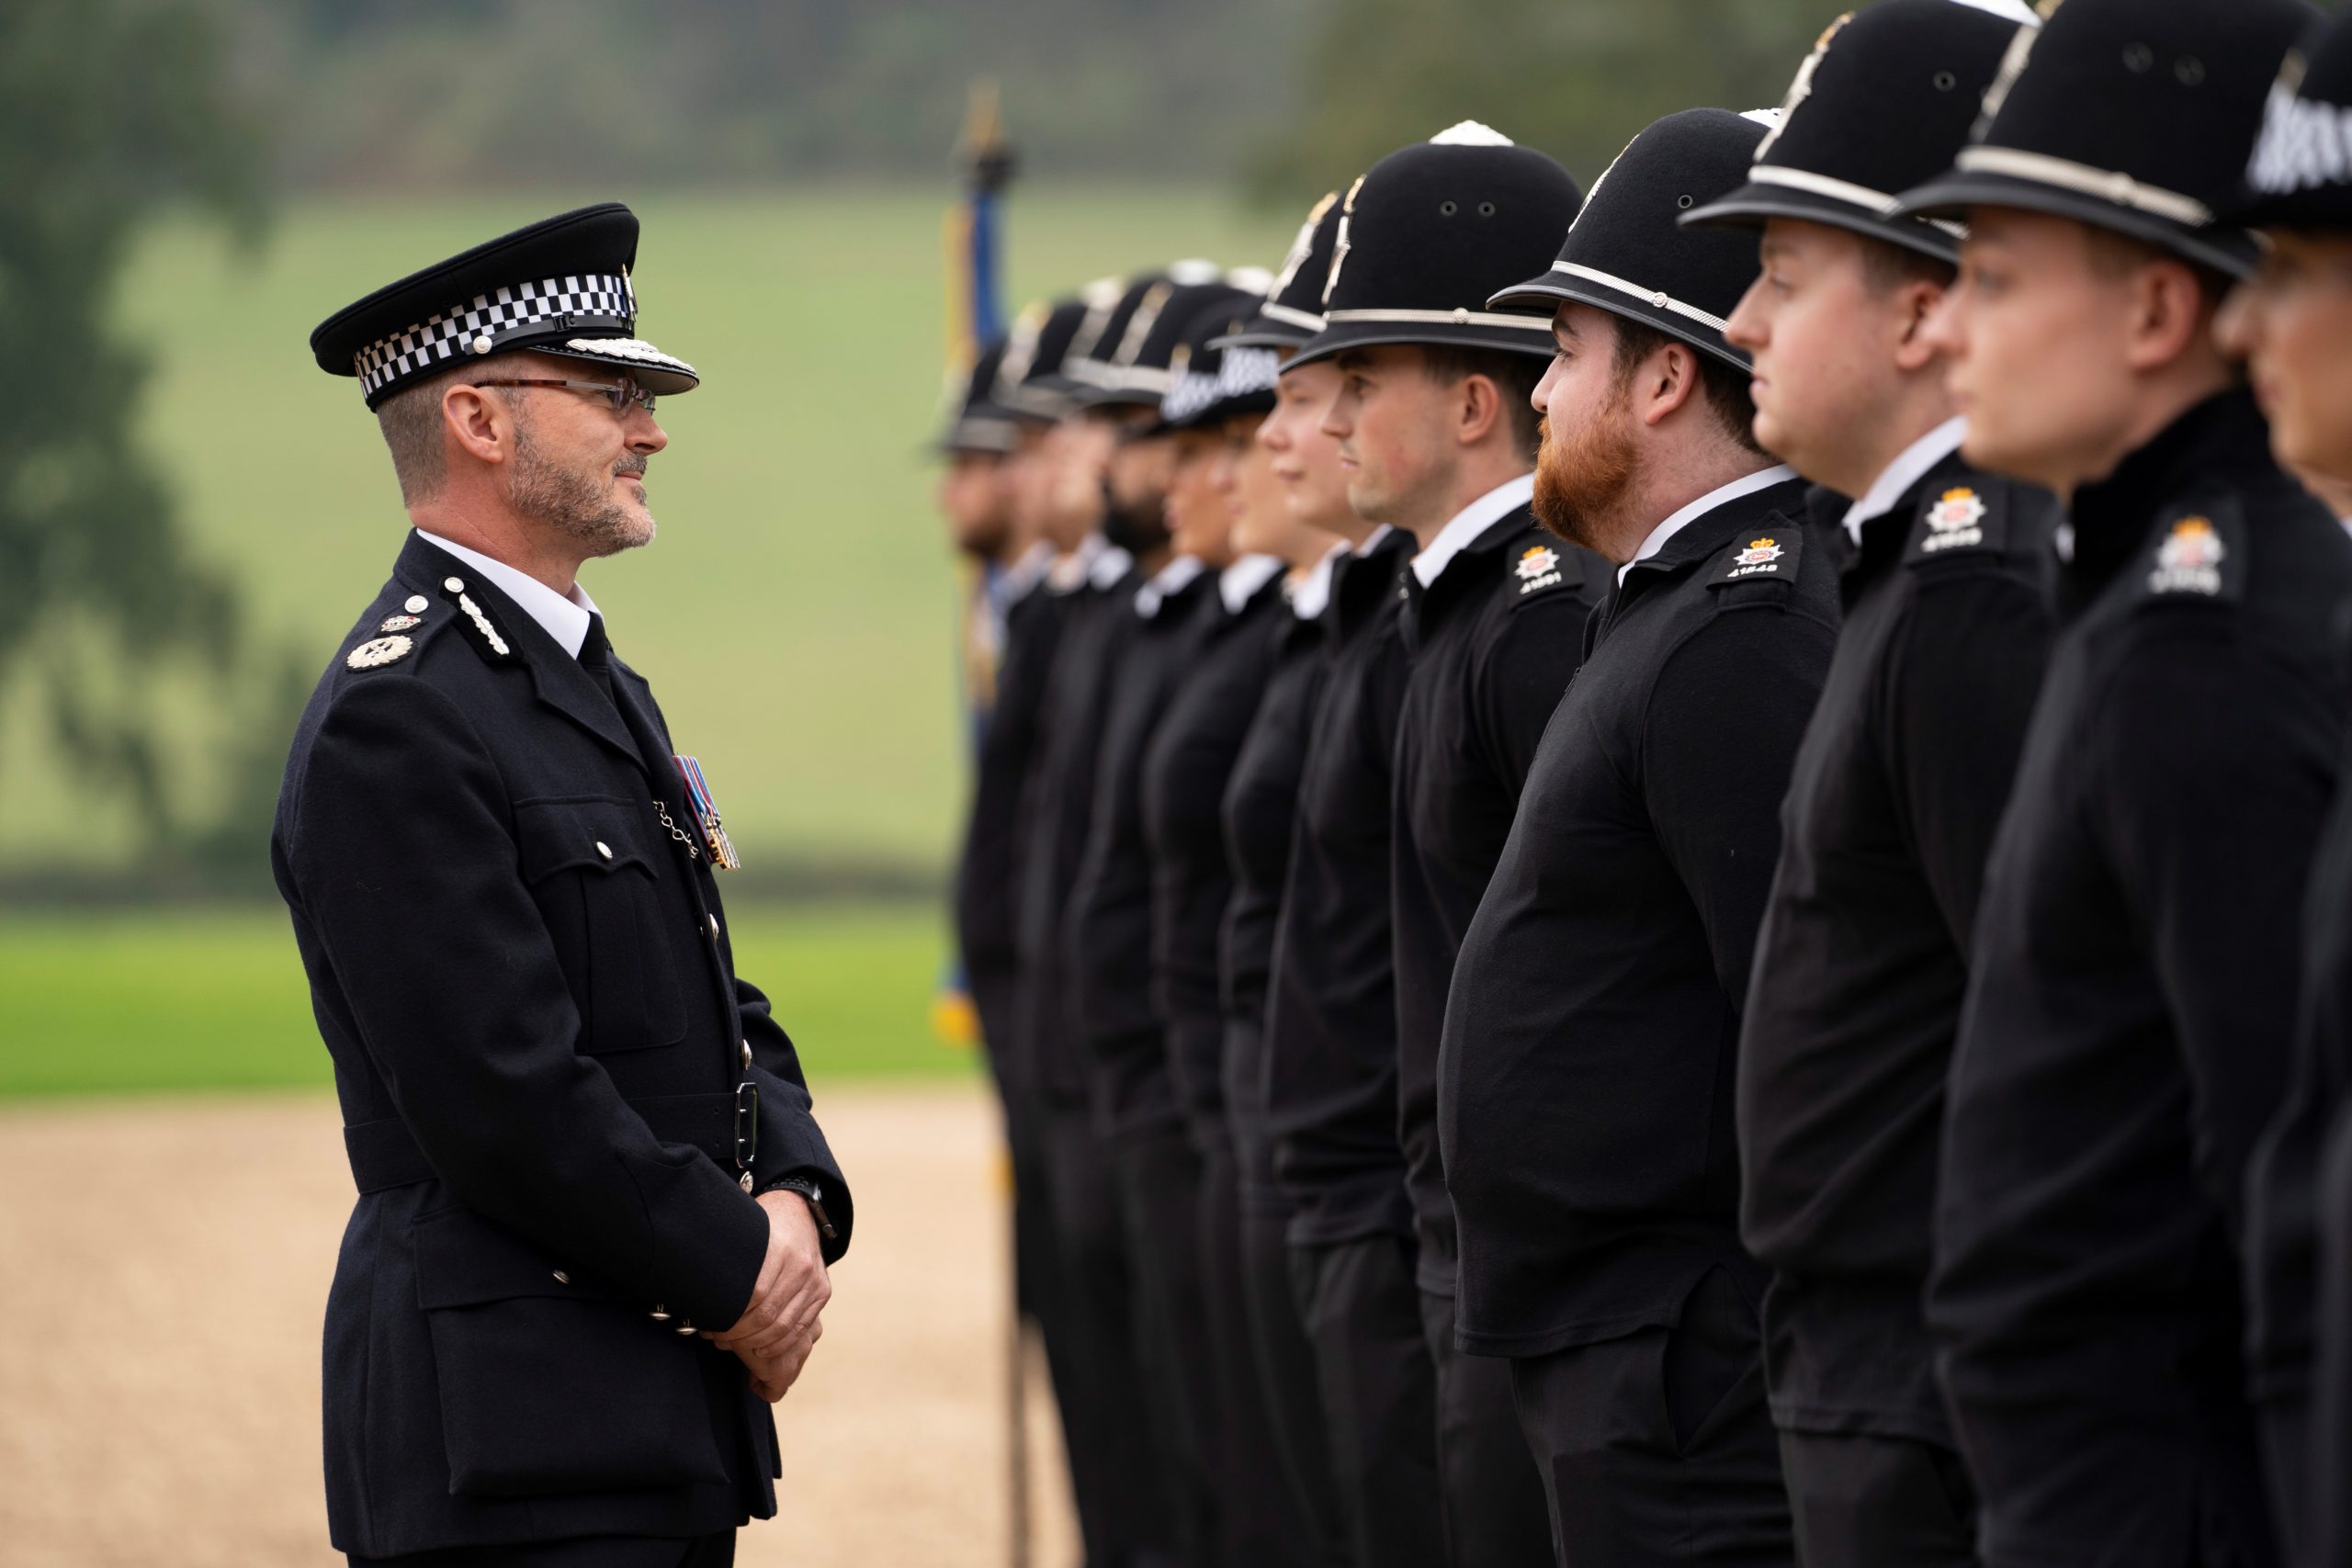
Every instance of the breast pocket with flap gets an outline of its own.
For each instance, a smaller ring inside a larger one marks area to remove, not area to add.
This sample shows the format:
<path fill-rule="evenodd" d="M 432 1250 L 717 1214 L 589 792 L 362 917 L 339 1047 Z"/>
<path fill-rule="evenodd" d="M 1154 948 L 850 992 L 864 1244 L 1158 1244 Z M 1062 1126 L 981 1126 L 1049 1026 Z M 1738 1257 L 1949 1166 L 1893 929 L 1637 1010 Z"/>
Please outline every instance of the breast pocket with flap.
<path fill-rule="evenodd" d="M 540 800 L 519 803 L 515 809 L 522 873 L 548 923 L 584 1024 L 581 1050 L 594 1055 L 676 1044 L 685 1035 L 686 1016 L 677 962 L 662 926 L 663 878 L 678 872 L 664 863 L 664 847 L 646 830 L 647 804 L 604 797 Z"/>

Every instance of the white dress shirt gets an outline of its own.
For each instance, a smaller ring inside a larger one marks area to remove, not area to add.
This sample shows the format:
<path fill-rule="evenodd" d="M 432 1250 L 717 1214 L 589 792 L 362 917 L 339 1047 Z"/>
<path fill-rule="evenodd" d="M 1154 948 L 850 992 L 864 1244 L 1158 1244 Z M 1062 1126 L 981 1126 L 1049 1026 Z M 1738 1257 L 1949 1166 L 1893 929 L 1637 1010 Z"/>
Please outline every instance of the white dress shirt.
<path fill-rule="evenodd" d="M 535 620 L 569 655 L 576 659 L 583 644 L 593 614 L 599 613 L 596 604 L 576 581 L 569 597 L 561 595 L 528 574 L 471 548 L 419 528 L 418 536 L 457 558 L 482 574 Z"/>

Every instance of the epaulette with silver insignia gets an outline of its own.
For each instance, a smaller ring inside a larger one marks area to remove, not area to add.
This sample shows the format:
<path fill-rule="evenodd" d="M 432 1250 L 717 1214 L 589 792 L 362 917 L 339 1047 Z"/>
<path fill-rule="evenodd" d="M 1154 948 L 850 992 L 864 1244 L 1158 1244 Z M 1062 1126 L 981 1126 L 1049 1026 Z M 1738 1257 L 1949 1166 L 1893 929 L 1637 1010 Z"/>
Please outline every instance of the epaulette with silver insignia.
<path fill-rule="evenodd" d="M 381 668 L 400 661 L 413 650 L 415 639 L 407 634 L 424 624 L 424 614 L 431 604 L 424 595 L 412 595 L 405 599 L 400 611 L 383 617 L 374 628 L 377 635 L 354 647 L 345 657 L 345 667 L 354 671 Z"/>
<path fill-rule="evenodd" d="M 441 586 L 444 597 L 454 603 L 458 612 L 458 623 L 485 658 L 493 662 L 505 662 L 514 658 L 512 643 L 503 626 L 483 605 L 471 595 L 464 580 L 453 575 L 444 579 Z"/>

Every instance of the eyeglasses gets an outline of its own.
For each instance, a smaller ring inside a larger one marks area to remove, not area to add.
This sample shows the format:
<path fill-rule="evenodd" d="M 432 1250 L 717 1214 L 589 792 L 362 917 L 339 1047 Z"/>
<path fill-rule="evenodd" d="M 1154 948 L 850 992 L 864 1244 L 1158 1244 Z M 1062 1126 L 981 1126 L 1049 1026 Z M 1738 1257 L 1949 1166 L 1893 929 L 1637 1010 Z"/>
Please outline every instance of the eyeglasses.
<path fill-rule="evenodd" d="M 472 383 L 478 386 L 504 387 L 538 387 L 571 389 L 602 394 L 616 415 L 625 416 L 632 403 L 650 414 L 656 406 L 656 394 L 637 384 L 632 378 L 625 376 L 616 383 L 586 382 L 548 378 L 501 378 Z"/>

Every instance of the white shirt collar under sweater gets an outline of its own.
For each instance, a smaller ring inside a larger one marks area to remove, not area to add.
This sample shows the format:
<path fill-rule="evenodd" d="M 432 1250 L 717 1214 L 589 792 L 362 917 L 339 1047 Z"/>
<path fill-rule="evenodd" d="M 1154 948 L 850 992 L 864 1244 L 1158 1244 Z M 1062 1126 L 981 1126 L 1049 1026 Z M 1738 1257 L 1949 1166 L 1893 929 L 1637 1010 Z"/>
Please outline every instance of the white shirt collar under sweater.
<path fill-rule="evenodd" d="M 1165 599 L 1187 587 L 1207 569 L 1197 558 L 1179 555 L 1171 558 L 1136 593 L 1135 606 L 1138 614 L 1148 618 L 1155 616 Z"/>
<path fill-rule="evenodd" d="M 1855 545 L 1860 545 L 1863 525 L 1887 513 L 1927 472 L 1959 450 L 1967 432 L 1965 416 L 1954 416 L 1908 446 L 1846 512 L 1842 524 Z"/>
<path fill-rule="evenodd" d="M 1291 611 L 1301 620 L 1315 620 L 1323 614 L 1329 602 L 1337 564 L 1351 551 L 1345 540 L 1337 542 L 1312 566 L 1292 592 L 1290 601 Z"/>
<path fill-rule="evenodd" d="M 1513 479 L 1482 495 L 1454 515 L 1411 561 L 1412 571 L 1424 588 L 1431 586 L 1453 558 L 1494 524 L 1512 511 L 1529 503 L 1533 492 L 1534 478 L 1531 472 Z"/>
<path fill-rule="evenodd" d="M 1673 513 L 1652 530 L 1633 558 L 1618 569 L 1617 579 L 1621 587 L 1633 565 L 1657 555 L 1674 536 L 1691 522 L 1720 506 L 1754 492 L 1796 478 L 1795 471 L 1783 464 L 1761 469 L 1713 490 Z"/>
<path fill-rule="evenodd" d="M 1238 615 L 1265 585 L 1283 570 L 1283 564 L 1279 558 L 1261 554 L 1247 554 L 1237 558 L 1219 574 L 1218 586 L 1221 600 L 1228 615 Z"/>

